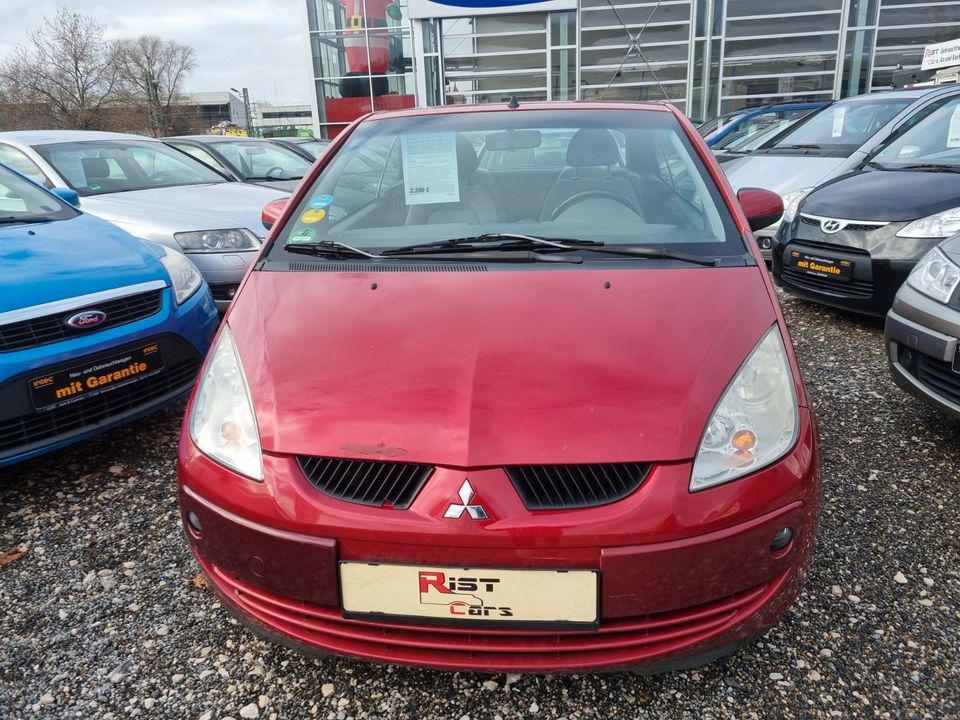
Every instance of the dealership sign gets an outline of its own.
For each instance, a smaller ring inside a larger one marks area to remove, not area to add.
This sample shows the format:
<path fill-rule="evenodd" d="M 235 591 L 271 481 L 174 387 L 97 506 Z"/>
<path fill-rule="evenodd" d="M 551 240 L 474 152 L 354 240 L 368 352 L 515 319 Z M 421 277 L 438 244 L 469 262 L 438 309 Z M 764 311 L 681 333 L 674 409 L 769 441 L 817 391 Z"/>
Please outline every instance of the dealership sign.
<path fill-rule="evenodd" d="M 924 50 L 921 69 L 926 70 L 956 66 L 960 66 L 960 39 L 925 46 Z"/>
<path fill-rule="evenodd" d="M 413 19 L 451 17 L 472 17 L 486 15 L 499 15 L 511 13 L 538 12 L 561 10 L 576 10 L 578 0 L 408 0 L 407 10 L 409 17 Z"/>

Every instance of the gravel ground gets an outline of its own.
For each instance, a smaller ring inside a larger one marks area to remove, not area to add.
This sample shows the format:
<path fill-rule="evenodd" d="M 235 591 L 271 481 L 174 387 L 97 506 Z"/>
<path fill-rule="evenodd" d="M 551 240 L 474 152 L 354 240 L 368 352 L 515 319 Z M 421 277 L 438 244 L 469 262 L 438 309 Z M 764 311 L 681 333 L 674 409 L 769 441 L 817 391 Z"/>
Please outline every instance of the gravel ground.
<path fill-rule="evenodd" d="M 75 717 L 108 719 L 132 716 L 175 718 L 470 718 L 681 718 L 960 717 L 960 519 L 960 426 L 903 395 L 888 379 L 882 351 L 882 325 L 785 298 L 785 306 L 809 390 L 817 407 L 823 439 L 824 511 L 814 564 L 800 601 L 759 643 L 699 671 L 641 678 L 623 674 L 555 676 L 478 675 L 380 667 L 347 660 L 314 661 L 259 641 L 228 617 L 203 584 L 179 529 L 174 491 L 176 435 L 181 407 L 79 447 L 0 471 L 0 557 L 8 561 L 0 567 L 0 718 Z"/>

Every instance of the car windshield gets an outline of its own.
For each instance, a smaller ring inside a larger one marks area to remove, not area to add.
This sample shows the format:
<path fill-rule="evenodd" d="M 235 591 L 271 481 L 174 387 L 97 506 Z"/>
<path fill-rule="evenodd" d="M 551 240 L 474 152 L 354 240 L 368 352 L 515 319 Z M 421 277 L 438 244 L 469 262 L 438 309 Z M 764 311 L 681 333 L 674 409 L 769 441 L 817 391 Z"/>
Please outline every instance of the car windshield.
<path fill-rule="evenodd" d="M 874 157 L 873 161 L 883 166 L 897 167 L 919 165 L 942 165 L 952 167 L 960 167 L 960 98 L 954 98 L 945 103 L 894 140 Z"/>
<path fill-rule="evenodd" d="M 743 149 L 744 145 L 749 144 L 760 135 L 767 139 L 771 138 L 774 132 L 781 131 L 812 111 L 808 108 L 806 109 L 782 110 L 758 114 L 743 122 L 734 130 L 716 142 L 713 146 L 713 150 L 728 149 Z"/>
<path fill-rule="evenodd" d="M 722 150 L 727 152 L 746 153 L 757 149 L 797 121 L 797 117 L 787 120 L 782 120 L 772 123 L 766 127 L 758 130 L 751 135 L 742 136 L 735 141 L 723 146 Z M 719 149 L 715 145 L 714 150 Z"/>
<path fill-rule="evenodd" d="M 801 148 L 833 152 L 838 151 L 851 153 L 869 139 L 915 99 L 910 97 L 890 97 L 860 98 L 835 103 L 820 110 L 782 137 L 773 145 L 773 149 L 788 149 Z"/>
<path fill-rule="evenodd" d="M 198 161 L 160 142 L 146 140 L 88 140 L 35 146 L 35 150 L 82 196 L 190 185 L 226 182 L 225 178 Z"/>
<path fill-rule="evenodd" d="M 298 147 L 302 149 L 312 156 L 315 159 L 319 157 L 327 146 L 330 144 L 329 141 L 317 140 L 312 140 L 310 141 L 297 143 Z"/>
<path fill-rule="evenodd" d="M 664 111 L 588 110 L 538 110 L 511 112 L 432 113 L 404 118 L 388 118 L 361 123 L 325 168 L 279 236 L 271 252 L 280 252 L 284 244 L 332 241 L 374 251 L 413 244 L 500 233 L 521 233 L 538 237 L 656 247 L 709 256 L 742 254 L 745 248 L 723 199 L 673 115 Z M 523 160 L 504 161 L 510 155 Z"/>
<path fill-rule="evenodd" d="M 311 166 L 309 162 L 291 150 L 263 140 L 210 141 L 210 145 L 226 159 L 241 178 L 246 181 L 257 180 L 283 180 L 300 179 L 308 172 Z"/>
<path fill-rule="evenodd" d="M 72 206 L 54 197 L 32 182 L 23 178 L 0 165 L 0 225 L 22 222 L 27 223 L 67 219 L 78 214 Z"/>

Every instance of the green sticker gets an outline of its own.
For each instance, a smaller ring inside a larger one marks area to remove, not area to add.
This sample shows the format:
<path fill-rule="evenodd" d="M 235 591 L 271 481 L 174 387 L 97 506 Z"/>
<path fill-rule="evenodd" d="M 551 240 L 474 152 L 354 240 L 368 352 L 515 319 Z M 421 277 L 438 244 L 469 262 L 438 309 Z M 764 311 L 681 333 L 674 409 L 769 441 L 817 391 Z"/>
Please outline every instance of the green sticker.
<path fill-rule="evenodd" d="M 294 243 L 312 243 L 316 235 L 315 229 L 311 228 L 301 228 L 292 233 L 289 242 Z"/>

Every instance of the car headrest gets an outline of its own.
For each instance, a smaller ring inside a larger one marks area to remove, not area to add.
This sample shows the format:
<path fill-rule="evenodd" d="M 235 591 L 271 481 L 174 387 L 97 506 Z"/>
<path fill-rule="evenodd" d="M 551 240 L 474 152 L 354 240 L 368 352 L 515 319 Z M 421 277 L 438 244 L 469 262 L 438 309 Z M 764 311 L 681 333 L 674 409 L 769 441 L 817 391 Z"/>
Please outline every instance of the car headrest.
<path fill-rule="evenodd" d="M 601 128 L 582 128 L 575 133 L 568 146 L 566 156 L 566 162 L 568 166 L 577 167 L 609 166 L 620 162 L 620 154 L 616 140 L 609 130 Z"/>
<path fill-rule="evenodd" d="M 84 175 L 87 180 L 94 179 L 101 179 L 109 177 L 110 173 L 110 169 L 106 159 L 99 157 L 85 157 L 81 159 L 81 164 Z"/>
<path fill-rule="evenodd" d="M 456 145 L 458 169 L 458 173 L 461 180 L 469 179 L 479 166 L 478 158 L 473 145 L 466 136 L 458 133 L 456 136 Z"/>

